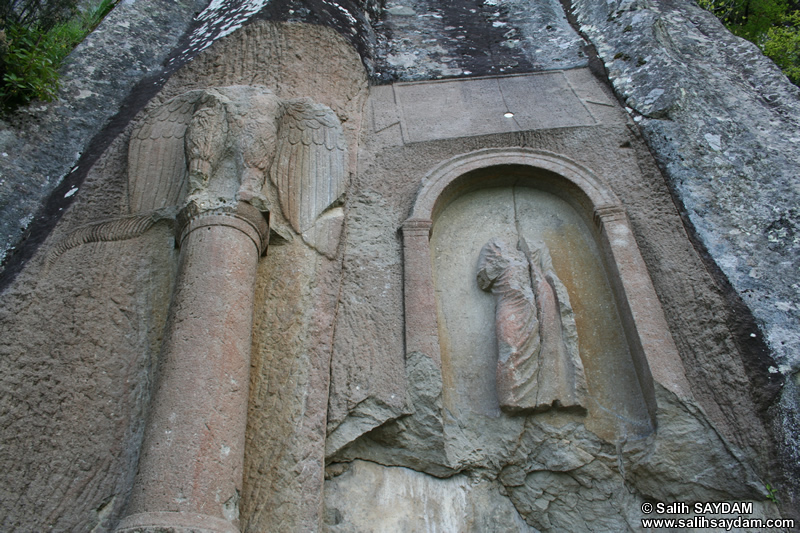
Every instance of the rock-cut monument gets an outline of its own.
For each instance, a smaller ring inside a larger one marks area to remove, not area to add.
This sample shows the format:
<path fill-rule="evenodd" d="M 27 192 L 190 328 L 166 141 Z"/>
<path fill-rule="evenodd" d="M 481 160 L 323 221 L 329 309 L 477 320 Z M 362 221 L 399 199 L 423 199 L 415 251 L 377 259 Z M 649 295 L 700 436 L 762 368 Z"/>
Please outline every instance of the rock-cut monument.
<path fill-rule="evenodd" d="M 121 3 L 70 57 L 60 100 L 9 119 L 0 138 L 0 224 L 6 256 L 0 289 L 0 467 L 0 529 L 11 531 L 175 532 L 556 531 L 646 531 L 647 502 L 739 502 L 747 511 L 741 531 L 762 531 L 758 521 L 797 519 L 797 390 L 796 274 L 784 264 L 795 256 L 792 204 L 800 94 L 764 59 L 691 1 L 635 3 L 482 1 L 332 2 L 141 0 Z M 729 81 L 734 70 L 750 81 Z"/>

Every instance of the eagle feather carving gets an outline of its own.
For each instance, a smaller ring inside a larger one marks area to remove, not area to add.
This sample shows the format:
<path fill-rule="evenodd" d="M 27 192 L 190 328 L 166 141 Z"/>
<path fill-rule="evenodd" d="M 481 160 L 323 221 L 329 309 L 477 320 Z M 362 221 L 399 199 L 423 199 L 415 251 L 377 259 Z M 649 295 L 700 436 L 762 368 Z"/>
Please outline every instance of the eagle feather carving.
<path fill-rule="evenodd" d="M 347 153 L 345 137 L 339 119 L 331 109 L 308 98 L 281 101 L 265 87 L 233 86 L 190 91 L 176 97 L 149 113 L 131 136 L 128 155 L 129 205 L 131 216 L 123 217 L 126 223 L 121 225 L 113 221 L 98 222 L 79 229 L 79 237 L 68 237 L 55 248 L 51 261 L 70 248 L 87 242 L 117 240 L 138 236 L 152 226 L 153 214 L 174 213 L 189 202 L 195 202 L 205 209 L 246 201 L 263 210 L 269 209 L 263 191 L 268 171 L 275 186 L 284 216 L 295 231 L 324 254 L 330 255 L 337 245 L 343 216 L 334 210 L 323 217 L 319 217 L 339 200 L 347 185 Z"/>
<path fill-rule="evenodd" d="M 348 176 L 346 171 L 347 151 L 345 138 L 341 124 L 335 113 L 328 107 L 305 98 L 285 102 L 285 110 L 280 122 L 278 145 L 270 173 L 271 179 L 278 190 L 282 211 L 295 231 L 302 234 L 312 228 L 321 214 L 338 200 L 345 191 Z"/>
<path fill-rule="evenodd" d="M 192 119 L 196 103 L 203 91 L 191 91 L 169 101 L 155 112 L 148 115 L 140 127 L 132 135 L 129 146 L 128 159 L 129 189 L 129 207 L 132 214 L 147 212 L 178 204 L 185 195 L 187 185 L 188 169 L 184 151 L 184 142 L 186 131 Z"/>

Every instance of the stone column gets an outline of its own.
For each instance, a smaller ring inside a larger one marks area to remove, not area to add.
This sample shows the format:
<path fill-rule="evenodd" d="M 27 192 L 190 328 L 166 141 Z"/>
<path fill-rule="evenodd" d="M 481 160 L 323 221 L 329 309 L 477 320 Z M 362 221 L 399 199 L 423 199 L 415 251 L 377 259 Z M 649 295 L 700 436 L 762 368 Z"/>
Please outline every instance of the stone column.
<path fill-rule="evenodd" d="M 263 214 L 250 204 L 240 202 L 236 207 L 201 211 L 192 203 L 179 215 L 178 234 L 181 247 L 179 272 L 159 364 L 159 376 L 147 425 L 138 471 L 127 514 L 118 527 L 117 532 L 239 532 L 238 500 L 242 485 L 244 448 L 248 395 L 254 289 L 258 260 L 267 247 L 268 225 Z"/>
<path fill-rule="evenodd" d="M 405 331 L 406 353 L 419 352 L 429 356 L 441 369 L 441 356 L 440 352 L 436 303 L 433 281 L 432 262 L 430 247 L 431 220 L 409 219 L 403 223 L 404 277 L 404 291 L 406 327 Z"/>

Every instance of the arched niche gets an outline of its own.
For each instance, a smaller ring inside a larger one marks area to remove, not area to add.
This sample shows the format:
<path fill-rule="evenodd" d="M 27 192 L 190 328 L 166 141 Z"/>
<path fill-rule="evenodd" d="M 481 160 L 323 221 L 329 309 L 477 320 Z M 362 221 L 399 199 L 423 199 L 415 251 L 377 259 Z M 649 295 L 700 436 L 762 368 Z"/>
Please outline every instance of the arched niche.
<path fill-rule="evenodd" d="M 494 344 L 494 301 L 476 287 L 475 267 L 480 249 L 490 237 L 499 236 L 513 242 L 522 231 L 527 239 L 543 240 L 550 249 L 554 267 L 567 288 L 575 311 L 580 350 L 589 390 L 587 426 L 606 439 L 620 438 L 620 433 L 644 435 L 656 427 L 654 380 L 683 398 L 690 395 L 681 362 L 621 203 L 609 188 L 588 169 L 554 153 L 521 149 L 489 149 L 456 156 L 433 169 L 423 180 L 411 214 L 403 225 L 406 328 L 406 350 L 427 355 L 442 369 L 445 407 L 455 412 L 467 409 L 489 416 L 499 416 L 496 400 L 492 399 L 497 350 Z"/>

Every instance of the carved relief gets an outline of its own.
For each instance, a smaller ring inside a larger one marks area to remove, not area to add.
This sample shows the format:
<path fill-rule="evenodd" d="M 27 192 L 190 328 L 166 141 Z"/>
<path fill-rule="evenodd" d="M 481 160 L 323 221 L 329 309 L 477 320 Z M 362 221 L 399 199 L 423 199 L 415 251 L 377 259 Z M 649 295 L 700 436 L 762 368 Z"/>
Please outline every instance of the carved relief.
<path fill-rule="evenodd" d="M 130 141 L 128 159 L 129 185 L 129 206 L 132 214 L 145 212 L 169 206 L 177 205 L 185 193 L 187 168 L 183 152 L 184 138 L 187 126 L 191 119 L 197 92 L 192 92 L 175 98 L 147 117 L 139 129 L 133 133 Z"/>
<path fill-rule="evenodd" d="M 48 258 L 49 265 L 70 248 L 88 242 L 120 240 L 139 236 L 159 220 L 175 217 L 180 209 L 191 205 L 193 211 L 234 210 L 237 202 L 247 202 L 263 212 L 271 210 L 264 192 L 267 172 L 271 174 L 284 215 L 294 230 L 302 234 L 305 241 L 322 253 L 331 256 L 337 248 L 343 220 L 342 210 L 335 207 L 347 185 L 347 150 L 341 123 L 332 110 L 307 98 L 282 101 L 265 87 L 232 86 L 191 91 L 170 100 L 149 114 L 132 135 L 129 147 L 128 166 L 130 216 L 80 227 L 56 246 Z M 285 239 L 288 235 L 278 226 L 272 230 Z"/>
<path fill-rule="evenodd" d="M 585 409 L 586 387 L 582 364 L 577 349 L 577 335 L 571 308 L 566 290 L 553 270 L 549 253 L 545 245 L 540 243 L 530 249 L 524 239 L 520 238 L 518 250 L 501 240 L 496 238 L 489 241 L 481 250 L 476 280 L 482 289 L 494 293 L 496 300 L 496 328 L 498 355 L 496 378 L 497 393 L 501 408 L 509 412 L 540 411 L 553 407 Z"/>
<path fill-rule="evenodd" d="M 287 102 L 280 126 L 281 134 L 274 163 L 271 170 L 272 181 L 277 186 L 283 213 L 297 232 L 302 233 L 311 228 L 323 212 L 341 197 L 345 190 L 347 177 L 345 166 L 347 151 L 342 127 L 335 113 L 329 108 L 305 98 Z"/>
<path fill-rule="evenodd" d="M 265 212 L 269 207 L 262 192 L 268 167 L 272 161 L 277 141 L 277 119 L 280 113 L 280 100 L 270 91 L 262 87 L 235 86 L 193 91 L 175 97 L 149 116 L 131 138 L 128 161 L 130 209 L 133 213 L 150 211 L 172 205 L 193 203 L 210 210 L 244 200 Z"/>
<path fill-rule="evenodd" d="M 46 264 L 48 268 L 53 266 L 59 257 L 68 250 L 83 244 L 95 242 L 107 242 L 131 239 L 142 235 L 161 220 L 174 220 L 179 210 L 175 207 L 162 208 L 143 215 L 137 215 L 90 224 L 79 227 L 58 242 L 48 254 Z"/>

